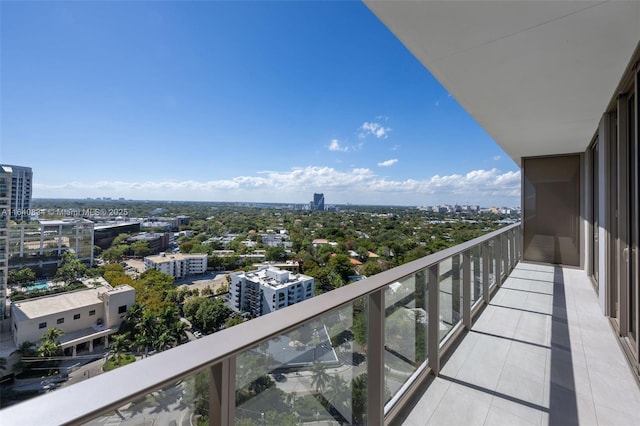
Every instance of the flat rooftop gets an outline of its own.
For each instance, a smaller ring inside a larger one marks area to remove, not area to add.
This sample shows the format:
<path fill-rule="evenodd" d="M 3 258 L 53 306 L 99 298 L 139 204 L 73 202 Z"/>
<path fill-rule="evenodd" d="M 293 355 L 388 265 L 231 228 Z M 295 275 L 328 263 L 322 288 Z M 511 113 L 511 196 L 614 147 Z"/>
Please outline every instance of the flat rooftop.
<path fill-rule="evenodd" d="M 246 272 L 244 274 L 246 278 L 254 282 L 259 282 L 260 284 L 267 285 L 274 288 L 278 288 L 285 287 L 293 283 L 304 282 L 314 278 L 301 274 L 289 273 L 289 279 L 285 281 L 280 281 L 267 275 L 267 271 L 275 268 L 264 268 L 256 271 Z M 287 270 L 277 270 L 284 272 Z"/>
<path fill-rule="evenodd" d="M 205 258 L 209 255 L 205 254 L 201 254 L 197 253 L 192 254 L 170 253 L 172 254 L 158 255 L 154 255 L 145 257 L 145 260 L 149 260 L 155 263 L 159 263 L 168 262 L 174 260 L 183 260 L 201 258 Z"/>
<path fill-rule="evenodd" d="M 113 293 L 133 290 L 131 286 L 124 285 L 112 289 L 105 287 L 89 288 L 26 300 L 20 301 L 13 304 L 15 308 L 13 312 L 17 320 L 25 320 L 45 317 L 51 315 L 68 311 L 75 310 L 79 308 L 102 304 L 101 294 L 108 292 Z"/>

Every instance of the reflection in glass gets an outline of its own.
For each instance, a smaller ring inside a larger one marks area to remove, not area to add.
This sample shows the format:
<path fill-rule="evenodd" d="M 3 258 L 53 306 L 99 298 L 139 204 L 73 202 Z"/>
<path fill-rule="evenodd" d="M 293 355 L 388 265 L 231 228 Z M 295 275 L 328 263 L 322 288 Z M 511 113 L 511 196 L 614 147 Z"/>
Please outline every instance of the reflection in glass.
<path fill-rule="evenodd" d="M 402 280 L 389 285 L 385 291 L 385 354 L 384 358 L 385 366 L 385 402 L 389 401 L 392 397 L 420 366 L 426 359 L 427 347 L 427 270 L 422 270 Z"/>
<path fill-rule="evenodd" d="M 236 408 L 235 417 L 237 425 L 276 425 L 297 424 L 301 422 L 333 422 L 355 424 L 363 424 L 366 411 L 367 391 L 367 365 L 366 361 L 367 341 L 367 320 L 365 299 L 359 299 L 354 302 L 314 319 L 291 331 L 257 345 L 239 354 L 236 361 Z"/>
<path fill-rule="evenodd" d="M 194 424 L 206 426 L 209 422 L 209 401 L 210 369 L 204 369 L 185 379 L 169 385 L 129 402 L 118 409 L 103 415 L 85 424 L 88 425 L 124 424 L 139 425 L 156 425 L 183 424 L 183 419 L 192 419 Z"/>
<path fill-rule="evenodd" d="M 462 286 L 461 255 L 455 255 L 442 261 L 439 267 L 440 316 L 440 341 L 442 341 L 460 320 L 462 312 Z"/>
<path fill-rule="evenodd" d="M 478 244 L 470 250 L 470 269 L 471 283 L 470 281 L 471 289 L 471 306 L 473 306 L 476 302 L 482 298 L 483 290 L 483 278 L 482 269 L 481 248 Z"/>

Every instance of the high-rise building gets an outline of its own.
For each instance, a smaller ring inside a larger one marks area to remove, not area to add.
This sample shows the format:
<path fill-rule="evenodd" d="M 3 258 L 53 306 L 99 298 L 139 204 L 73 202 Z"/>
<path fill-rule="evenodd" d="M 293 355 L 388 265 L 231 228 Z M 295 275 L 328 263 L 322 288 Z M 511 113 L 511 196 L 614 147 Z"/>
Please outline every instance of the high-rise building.
<path fill-rule="evenodd" d="M 316 211 L 323 211 L 325 210 L 324 199 L 324 194 L 322 193 L 314 193 L 313 197 L 313 201 L 311 205 L 311 210 Z"/>
<path fill-rule="evenodd" d="M 29 211 L 31 207 L 32 187 L 33 172 L 31 168 L 27 167 L 11 165 L 2 165 L 2 167 L 7 167 L 11 169 L 12 177 L 10 213 L 10 219 L 18 221 L 21 220 L 28 220 L 30 215 Z"/>
<path fill-rule="evenodd" d="M 6 302 L 6 291 L 8 268 L 8 227 L 11 205 L 11 184 L 12 168 L 5 166 L 0 166 L 0 321 L 5 318 Z"/>

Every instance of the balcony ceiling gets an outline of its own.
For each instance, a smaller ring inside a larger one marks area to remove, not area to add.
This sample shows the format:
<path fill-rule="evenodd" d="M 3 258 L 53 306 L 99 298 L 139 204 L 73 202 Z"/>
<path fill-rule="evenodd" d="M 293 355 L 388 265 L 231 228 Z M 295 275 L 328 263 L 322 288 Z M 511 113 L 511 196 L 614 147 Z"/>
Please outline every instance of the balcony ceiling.
<path fill-rule="evenodd" d="M 595 133 L 601 116 L 611 99 L 640 39 L 640 1 L 444 1 L 383 1 L 363 0 L 373 13 L 386 25 L 492 137 L 518 165 L 521 157 L 579 152 L 584 151 Z"/>

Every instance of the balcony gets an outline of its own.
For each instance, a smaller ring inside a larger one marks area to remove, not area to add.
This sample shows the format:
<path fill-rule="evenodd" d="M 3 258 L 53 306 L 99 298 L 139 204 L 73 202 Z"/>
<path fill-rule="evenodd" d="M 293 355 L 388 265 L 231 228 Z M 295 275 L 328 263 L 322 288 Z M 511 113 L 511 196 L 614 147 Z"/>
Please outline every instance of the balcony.
<path fill-rule="evenodd" d="M 606 317 L 601 314 L 593 287 L 583 271 L 552 266 L 520 263 L 520 224 L 516 224 L 284 309 L 96 377 L 1 411 L 2 424 L 38 424 L 45 418 L 49 424 L 135 424 L 143 422 L 189 424 L 297 424 L 308 422 L 327 424 L 578 424 L 640 424 L 640 392 Z"/>

